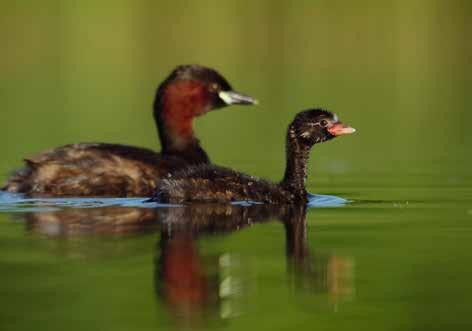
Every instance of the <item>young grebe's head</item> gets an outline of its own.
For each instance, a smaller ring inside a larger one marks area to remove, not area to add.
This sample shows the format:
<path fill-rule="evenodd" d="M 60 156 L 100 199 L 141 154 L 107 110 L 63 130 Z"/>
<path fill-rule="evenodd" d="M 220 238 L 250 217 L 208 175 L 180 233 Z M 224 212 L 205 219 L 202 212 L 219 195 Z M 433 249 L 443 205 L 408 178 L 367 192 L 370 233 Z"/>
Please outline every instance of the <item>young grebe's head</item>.
<path fill-rule="evenodd" d="M 235 91 L 224 77 L 215 70 L 210 68 L 198 65 L 181 65 L 176 67 L 159 87 L 156 102 L 163 102 L 171 108 L 183 110 L 188 113 L 184 115 L 196 117 L 214 109 L 221 108 L 226 106 L 235 104 L 240 105 L 250 105 L 257 104 L 257 100 L 251 97 Z"/>
<path fill-rule="evenodd" d="M 340 122 L 337 115 L 326 110 L 320 109 L 311 109 L 309 110 L 303 111 L 297 114 L 290 127 L 290 134 L 302 145 L 310 147 L 317 143 L 323 142 L 332 139 L 337 136 L 354 133 L 355 129 Z"/>

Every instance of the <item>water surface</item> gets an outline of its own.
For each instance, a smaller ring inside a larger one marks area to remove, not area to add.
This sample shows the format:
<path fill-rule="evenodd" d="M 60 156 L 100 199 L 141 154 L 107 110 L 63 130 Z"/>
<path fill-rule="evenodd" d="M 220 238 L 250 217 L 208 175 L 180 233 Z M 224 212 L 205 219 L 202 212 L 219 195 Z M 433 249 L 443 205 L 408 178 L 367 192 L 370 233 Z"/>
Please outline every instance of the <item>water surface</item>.
<path fill-rule="evenodd" d="M 27 329 L 33 322 L 37 329 L 180 329 L 184 327 L 210 329 L 238 329 L 245 328 L 280 329 L 309 324 L 317 328 L 351 329 L 356 328 L 395 330 L 420 329 L 468 328 L 471 286 L 469 279 L 472 271 L 468 262 L 470 254 L 472 209 L 470 201 L 439 201 L 433 198 L 418 200 L 389 200 L 379 197 L 375 200 L 354 200 L 346 205 L 323 208 L 276 208 L 265 205 L 204 205 L 149 208 L 136 199 L 110 199 L 107 204 L 101 199 L 72 199 L 70 203 L 42 200 L 39 205 L 30 201 L 27 208 L 5 211 L 0 214 L 2 294 L 5 305 L 1 313 L 2 324 L 9 329 Z M 415 187 L 413 191 L 441 191 Z"/>

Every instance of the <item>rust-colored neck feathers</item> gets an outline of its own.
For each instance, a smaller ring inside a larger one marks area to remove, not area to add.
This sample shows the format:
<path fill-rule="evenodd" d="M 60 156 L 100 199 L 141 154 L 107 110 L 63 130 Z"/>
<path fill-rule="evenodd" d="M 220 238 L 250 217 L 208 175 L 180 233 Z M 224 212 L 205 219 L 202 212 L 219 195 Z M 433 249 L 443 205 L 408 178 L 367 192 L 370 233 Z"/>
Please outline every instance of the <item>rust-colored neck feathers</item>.
<path fill-rule="evenodd" d="M 166 155 L 176 155 L 180 157 L 187 158 L 190 162 L 199 163 L 204 163 L 208 162 L 208 158 L 206 154 L 200 146 L 198 139 L 194 136 L 193 123 L 194 118 L 203 114 L 210 110 L 210 102 L 208 93 L 205 85 L 198 81 L 186 80 L 172 82 L 158 93 L 154 112 L 157 123 L 162 146 L 162 153 Z"/>
<path fill-rule="evenodd" d="M 176 139 L 175 143 L 178 145 L 181 140 L 187 140 L 194 137 L 193 130 L 193 119 L 198 116 L 208 111 L 209 104 L 208 99 L 208 95 L 203 84 L 196 81 L 180 81 L 169 85 L 164 92 L 163 113 L 163 117 L 168 133 L 172 135 Z"/>

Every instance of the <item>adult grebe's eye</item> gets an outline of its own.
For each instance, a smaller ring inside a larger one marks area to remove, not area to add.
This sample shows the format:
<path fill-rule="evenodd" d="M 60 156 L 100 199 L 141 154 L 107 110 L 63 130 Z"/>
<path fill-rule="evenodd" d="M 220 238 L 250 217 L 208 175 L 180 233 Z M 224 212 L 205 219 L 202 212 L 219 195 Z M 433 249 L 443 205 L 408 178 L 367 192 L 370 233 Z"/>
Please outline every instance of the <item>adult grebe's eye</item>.
<path fill-rule="evenodd" d="M 323 119 L 323 120 L 320 121 L 320 125 L 323 127 L 327 127 L 328 125 L 328 121 Z"/>
<path fill-rule="evenodd" d="M 219 85 L 217 83 L 213 83 L 209 86 L 209 90 L 212 92 L 217 92 L 219 89 Z"/>

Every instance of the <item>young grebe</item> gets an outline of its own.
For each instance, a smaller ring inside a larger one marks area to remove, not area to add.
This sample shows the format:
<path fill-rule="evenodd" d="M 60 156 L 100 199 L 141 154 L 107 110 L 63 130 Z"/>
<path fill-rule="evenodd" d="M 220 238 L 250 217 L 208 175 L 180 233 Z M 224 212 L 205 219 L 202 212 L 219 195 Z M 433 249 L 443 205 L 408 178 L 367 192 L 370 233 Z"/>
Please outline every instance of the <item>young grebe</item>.
<path fill-rule="evenodd" d="M 234 104 L 246 105 L 255 104 L 256 99 L 234 92 L 228 82 L 215 70 L 197 65 L 186 65 L 176 67 L 158 87 L 154 103 L 154 117 L 158 130 L 162 149 L 160 154 L 151 150 L 137 147 L 114 144 L 92 143 L 83 143 L 64 146 L 46 151 L 26 160 L 26 167 L 16 172 L 8 181 L 3 190 L 16 193 L 25 193 L 30 196 L 151 196 L 160 178 L 167 176 L 169 172 L 192 165 L 209 163 L 209 158 L 194 135 L 193 126 L 194 118 L 215 109 Z"/>
<path fill-rule="evenodd" d="M 194 201 L 218 202 L 249 201 L 277 204 L 307 203 L 307 193 L 305 187 L 305 183 L 307 175 L 306 168 L 310 150 L 314 144 L 326 141 L 340 135 L 352 133 L 356 130 L 339 122 L 335 114 L 319 109 L 313 109 L 298 113 L 288 128 L 286 148 L 287 160 L 285 174 L 281 182 L 277 184 L 225 168 L 209 165 L 193 166 L 173 174 L 170 178 L 163 179 L 158 183 L 155 196 L 150 200 L 165 203 L 182 203 Z"/>

